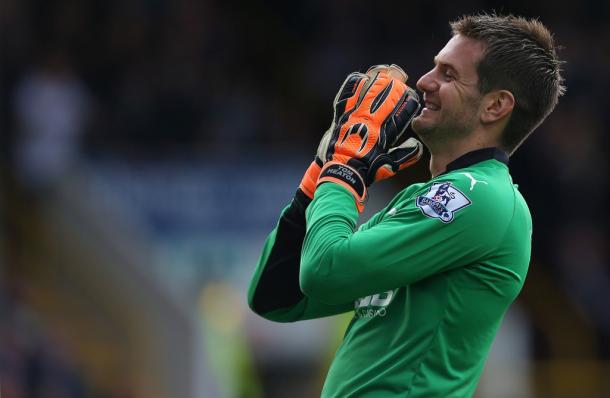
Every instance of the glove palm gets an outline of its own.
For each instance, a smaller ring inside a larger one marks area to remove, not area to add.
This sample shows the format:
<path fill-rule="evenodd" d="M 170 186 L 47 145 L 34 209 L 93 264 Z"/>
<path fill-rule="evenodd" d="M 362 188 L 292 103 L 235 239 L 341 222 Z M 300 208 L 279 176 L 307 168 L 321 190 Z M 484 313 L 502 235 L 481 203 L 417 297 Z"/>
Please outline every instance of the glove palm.
<path fill-rule="evenodd" d="M 338 116 L 336 106 L 334 122 L 323 138 L 318 149 L 317 157 L 325 160 L 317 185 L 326 182 L 333 182 L 345 186 L 355 197 L 358 210 L 362 212 L 367 196 L 367 187 L 377 180 L 388 178 L 417 161 L 421 156 L 423 150 L 421 143 L 412 137 L 395 148 L 391 148 L 398 142 L 420 106 L 417 94 L 402 81 L 391 75 L 392 69 L 397 67 L 378 66 L 371 69 L 364 78 L 358 73 L 352 74 L 346 79 L 346 83 L 357 79 L 358 83 L 353 85 L 353 94 L 345 102 L 344 112 Z M 335 101 L 340 98 L 341 90 Z"/>

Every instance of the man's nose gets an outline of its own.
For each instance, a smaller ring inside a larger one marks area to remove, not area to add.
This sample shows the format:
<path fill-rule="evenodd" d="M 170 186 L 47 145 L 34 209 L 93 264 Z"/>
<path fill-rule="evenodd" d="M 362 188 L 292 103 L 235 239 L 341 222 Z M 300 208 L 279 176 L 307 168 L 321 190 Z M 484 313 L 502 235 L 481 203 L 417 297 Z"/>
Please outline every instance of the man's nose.
<path fill-rule="evenodd" d="M 417 81 L 416 86 L 419 90 L 425 92 L 429 92 L 434 91 L 438 89 L 438 84 L 434 78 L 433 77 L 433 71 L 434 70 L 430 71 L 424 75 Z"/>

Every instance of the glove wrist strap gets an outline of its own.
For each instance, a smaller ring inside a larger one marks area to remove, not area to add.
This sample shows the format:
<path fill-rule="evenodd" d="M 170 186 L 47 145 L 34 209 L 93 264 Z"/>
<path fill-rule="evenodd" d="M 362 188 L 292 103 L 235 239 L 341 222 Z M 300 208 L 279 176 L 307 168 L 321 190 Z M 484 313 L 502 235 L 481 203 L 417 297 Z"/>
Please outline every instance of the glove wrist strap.
<path fill-rule="evenodd" d="M 367 198 L 367 191 L 365 182 L 362 176 L 353 168 L 341 163 L 330 161 L 325 164 L 321 171 L 317 186 L 325 182 L 332 182 L 343 186 L 348 189 L 355 199 L 359 213 L 363 211 Z"/>
<path fill-rule="evenodd" d="M 300 183 L 299 187 L 303 192 L 309 199 L 313 199 L 316 186 L 318 178 L 320 174 L 321 168 L 321 162 L 316 158 L 312 162 L 306 171 Z"/>

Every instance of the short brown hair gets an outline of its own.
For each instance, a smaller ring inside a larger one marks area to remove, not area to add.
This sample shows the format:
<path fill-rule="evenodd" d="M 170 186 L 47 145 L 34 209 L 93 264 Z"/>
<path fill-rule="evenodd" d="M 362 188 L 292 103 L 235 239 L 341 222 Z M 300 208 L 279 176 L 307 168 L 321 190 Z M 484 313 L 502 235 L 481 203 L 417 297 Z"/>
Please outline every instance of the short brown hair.
<path fill-rule="evenodd" d="M 501 16 L 495 14 L 466 15 L 450 24 L 454 36 L 459 34 L 469 38 L 483 41 L 486 45 L 485 53 L 477 66 L 479 81 L 479 91 L 484 94 L 497 89 L 509 90 L 515 98 L 515 105 L 508 123 L 503 132 L 500 145 L 511 154 L 552 111 L 565 90 L 561 73 L 561 66 L 563 62 L 558 59 L 553 37 L 549 30 L 539 21 L 511 15 Z"/>

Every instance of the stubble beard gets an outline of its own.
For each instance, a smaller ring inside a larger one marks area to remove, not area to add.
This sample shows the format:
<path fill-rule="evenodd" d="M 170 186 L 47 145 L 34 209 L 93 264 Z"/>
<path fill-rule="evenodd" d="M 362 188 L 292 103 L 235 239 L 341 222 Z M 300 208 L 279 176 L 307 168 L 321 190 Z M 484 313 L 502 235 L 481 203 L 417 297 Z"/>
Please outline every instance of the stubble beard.
<path fill-rule="evenodd" d="M 413 120 L 412 127 L 413 130 L 430 151 L 440 150 L 469 135 L 474 129 L 476 125 L 476 119 L 474 110 L 469 109 L 460 113 L 442 114 L 440 118 L 434 123 L 427 124 L 418 122 L 417 118 Z"/>

